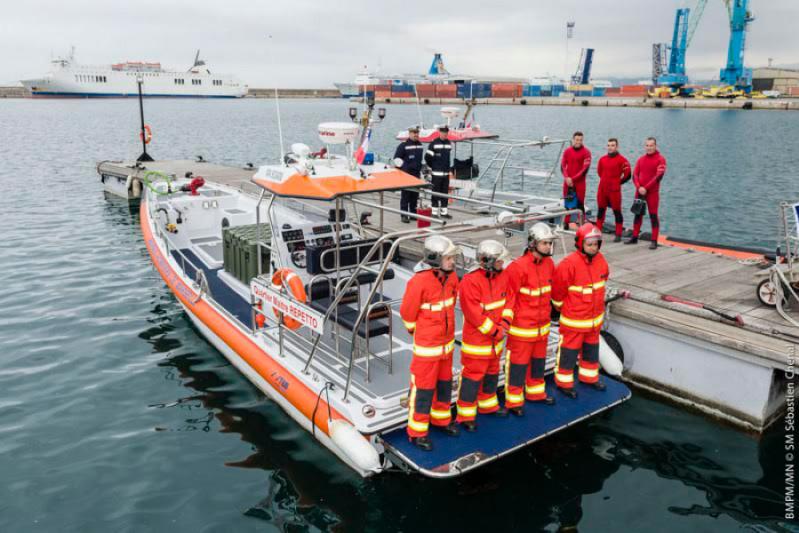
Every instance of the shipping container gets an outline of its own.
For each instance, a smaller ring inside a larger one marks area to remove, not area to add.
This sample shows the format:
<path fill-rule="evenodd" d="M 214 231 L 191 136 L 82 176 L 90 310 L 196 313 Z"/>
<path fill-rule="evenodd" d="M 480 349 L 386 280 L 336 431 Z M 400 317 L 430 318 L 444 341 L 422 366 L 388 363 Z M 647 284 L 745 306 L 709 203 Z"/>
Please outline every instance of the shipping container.
<path fill-rule="evenodd" d="M 541 96 L 541 86 L 537 85 L 525 85 L 523 89 L 523 96 L 530 97 L 537 97 Z"/>
<path fill-rule="evenodd" d="M 593 87 L 595 88 L 592 91 L 592 96 L 597 97 L 602 97 L 606 95 L 606 88 Z"/>
<path fill-rule="evenodd" d="M 457 91 L 457 84 L 437 84 L 436 87 L 436 97 L 443 98 L 455 98 L 458 96 Z"/>
<path fill-rule="evenodd" d="M 492 83 L 491 93 L 491 97 L 508 98 L 522 97 L 522 84 L 516 83 Z"/>
<path fill-rule="evenodd" d="M 608 97 L 611 96 L 621 96 L 621 88 L 615 87 L 611 87 L 613 88 L 608 88 L 604 90 L 604 96 Z"/>
<path fill-rule="evenodd" d="M 430 98 L 435 97 L 436 93 L 435 91 L 436 87 L 434 84 L 417 84 L 416 87 L 416 94 L 420 97 L 425 97 Z"/>
<path fill-rule="evenodd" d="M 391 98 L 392 94 L 390 90 L 376 90 L 375 93 L 375 98 L 380 99 Z"/>
<path fill-rule="evenodd" d="M 788 94 L 791 96 L 799 96 L 799 87 L 789 87 L 788 90 Z"/>
<path fill-rule="evenodd" d="M 491 97 L 491 83 L 465 83 L 457 85 L 457 96 L 460 98 L 464 98 L 468 99 L 473 98 L 487 98 Z"/>
<path fill-rule="evenodd" d="M 412 92 L 399 92 L 393 91 L 392 90 L 391 97 L 396 98 L 415 98 L 415 94 Z"/>
<path fill-rule="evenodd" d="M 568 89 L 570 91 L 575 93 L 579 93 L 588 91 L 589 92 L 593 90 L 593 85 L 589 84 L 578 84 L 576 85 L 570 85 Z"/>

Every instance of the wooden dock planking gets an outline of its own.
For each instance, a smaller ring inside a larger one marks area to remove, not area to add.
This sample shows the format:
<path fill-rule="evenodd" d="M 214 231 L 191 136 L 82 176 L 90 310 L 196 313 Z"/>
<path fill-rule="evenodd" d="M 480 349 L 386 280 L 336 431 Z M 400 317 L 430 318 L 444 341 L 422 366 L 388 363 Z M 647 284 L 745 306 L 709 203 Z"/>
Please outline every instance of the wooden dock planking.
<path fill-rule="evenodd" d="M 766 332 L 774 328 L 798 336 L 799 329 L 788 324 L 773 310 L 760 305 L 755 296 L 756 282 L 754 276 L 760 269 L 755 265 L 739 263 L 736 259 L 661 244 L 657 250 L 649 250 L 647 240 L 633 246 L 612 242 L 612 236 L 608 235 L 602 249 L 611 267 L 611 284 L 647 299 L 647 303 L 636 301 L 620 301 L 613 304 L 613 314 L 639 320 L 644 322 L 764 357 L 773 365 L 783 364 L 790 342 Z M 98 173 L 121 176 L 140 176 L 147 170 L 156 170 L 182 178 L 187 171 L 204 177 L 207 181 L 236 188 L 248 194 L 257 195 L 261 190 L 250 181 L 255 170 L 187 160 L 145 162 L 143 168 L 135 168 L 133 162 L 108 161 L 98 164 Z M 764 332 L 743 329 L 693 314 L 694 308 L 680 309 L 679 305 L 659 302 L 663 293 L 700 302 L 742 315 L 747 323 L 762 328 Z M 393 232 L 414 227 L 415 223 L 403 224 L 398 214 L 385 212 L 383 218 L 385 231 Z M 480 216 L 470 206 L 449 206 L 453 224 Z M 405 257 L 416 258 L 421 256 L 422 244 L 421 239 L 403 244 L 402 252 Z M 486 238 L 504 239 L 491 229 L 459 239 L 473 245 Z M 523 235 L 515 235 L 507 241 L 512 253 L 517 256 L 523 250 L 526 240 Z M 392 207 L 399 208 L 399 193 L 384 193 L 384 204 Z M 378 234 L 379 214 L 373 211 L 371 233 Z M 573 251 L 573 240 L 567 235 L 564 239 L 567 252 Z M 563 256 L 560 245 L 556 249 L 556 260 Z M 345 201 L 345 206 L 352 216 L 352 204 Z M 358 205 L 357 211 L 362 212 L 369 209 Z M 378 202 L 377 194 L 370 201 Z"/>

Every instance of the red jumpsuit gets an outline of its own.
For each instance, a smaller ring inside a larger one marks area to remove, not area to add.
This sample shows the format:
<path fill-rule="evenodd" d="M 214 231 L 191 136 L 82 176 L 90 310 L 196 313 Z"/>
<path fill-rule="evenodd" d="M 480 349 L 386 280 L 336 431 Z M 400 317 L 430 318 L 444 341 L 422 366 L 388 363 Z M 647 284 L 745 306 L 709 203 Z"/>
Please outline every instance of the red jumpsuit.
<path fill-rule="evenodd" d="M 549 257 L 537 258 L 528 251 L 509 265 L 505 272 L 508 279 L 508 290 L 513 310 L 512 323 L 508 332 L 508 347 L 506 355 L 506 407 L 511 408 L 523 406 L 525 399 L 533 401 L 546 399 L 544 376 L 550 323 L 551 284 L 555 268 L 554 261 Z"/>
<path fill-rule="evenodd" d="M 563 153 L 561 164 L 561 170 L 564 177 L 572 179 L 574 188 L 578 199 L 578 207 L 584 214 L 584 208 L 586 188 L 586 179 L 591 163 L 592 158 L 590 150 L 584 146 L 579 149 L 569 146 Z M 563 188 L 563 197 L 567 195 L 569 187 L 564 179 Z M 567 215 L 564 219 L 564 223 L 567 227 L 571 218 Z"/>
<path fill-rule="evenodd" d="M 656 150 L 654 154 L 645 154 L 638 159 L 633 172 L 633 179 L 636 189 L 635 199 L 641 197 L 638 191 L 638 187 L 644 187 L 647 192 L 644 197 L 646 201 L 652 227 L 652 241 L 656 243 L 659 235 L 659 220 L 658 215 L 660 183 L 664 176 L 667 168 L 666 159 Z M 638 238 L 643 220 L 643 215 L 637 215 L 634 220 L 633 236 Z"/>
<path fill-rule="evenodd" d="M 599 362 L 599 335 L 604 317 L 604 309 L 605 285 L 609 276 L 609 267 L 601 252 L 591 258 L 580 251 L 575 251 L 561 261 L 555 271 L 552 293 L 552 303 L 561 313 L 559 324 L 560 336 L 555 381 L 558 386 L 564 388 L 572 388 L 574 383 L 573 371 L 579 356 L 579 381 L 587 383 L 594 383 L 598 381 Z"/>
<path fill-rule="evenodd" d="M 462 335 L 461 355 L 462 369 L 459 397 L 457 403 L 457 422 L 473 421 L 478 413 L 492 413 L 499 409 L 497 390 L 500 358 L 503 348 L 506 325 L 511 319 L 511 313 L 507 301 L 508 295 L 507 278 L 504 272 L 498 273 L 489 272 L 483 269 L 478 269 L 464 276 L 461 282 L 459 292 L 460 304 L 464 320 Z"/>
<path fill-rule="evenodd" d="M 613 155 L 605 155 L 598 161 L 597 172 L 600 179 L 597 194 L 598 213 L 596 226 L 602 231 L 607 207 L 610 206 L 614 213 L 615 221 L 615 235 L 621 237 L 623 230 L 622 197 L 621 186 L 629 180 L 631 175 L 631 168 L 628 160 L 617 152 Z"/>
<path fill-rule="evenodd" d="M 413 335 L 413 356 L 410 368 L 411 376 L 407 433 L 411 437 L 427 436 L 430 423 L 437 426 L 446 426 L 451 422 L 452 358 L 454 350 L 455 320 L 454 310 L 457 297 L 458 279 L 454 272 L 446 273 L 435 268 L 416 273 L 408 282 L 400 309 L 400 314 L 405 326 Z"/>

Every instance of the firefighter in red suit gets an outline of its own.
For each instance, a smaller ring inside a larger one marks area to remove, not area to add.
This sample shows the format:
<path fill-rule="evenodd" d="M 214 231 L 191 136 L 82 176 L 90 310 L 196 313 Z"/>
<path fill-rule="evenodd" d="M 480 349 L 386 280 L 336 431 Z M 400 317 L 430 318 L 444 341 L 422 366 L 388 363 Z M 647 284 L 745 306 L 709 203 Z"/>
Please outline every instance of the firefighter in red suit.
<path fill-rule="evenodd" d="M 574 189 L 578 202 L 578 208 L 585 213 L 584 202 L 585 204 L 586 180 L 592 158 L 590 150 L 583 145 L 583 133 L 578 131 L 573 134 L 571 146 L 564 151 L 562 156 L 561 169 L 564 178 L 563 189 L 563 196 L 566 197 L 570 188 Z M 570 214 L 564 217 L 564 227 L 568 229 L 570 221 Z"/>
<path fill-rule="evenodd" d="M 457 420 L 467 431 L 476 431 L 476 415 L 493 413 L 504 417 L 508 411 L 500 407 L 497 396 L 498 376 L 505 335 L 511 321 L 511 310 L 508 306 L 507 278 L 503 270 L 504 263 L 510 258 L 506 248 L 499 241 L 485 240 L 478 245 L 477 252 L 478 268 L 464 276 L 460 284 L 459 295 L 463 321 L 461 352 L 462 370 L 457 408 Z"/>
<path fill-rule="evenodd" d="M 660 184 L 666 172 L 667 167 L 666 160 L 657 149 L 657 140 L 653 137 L 648 137 L 645 143 L 646 154 L 639 158 L 633 171 L 633 179 L 636 189 L 636 199 L 642 198 L 645 200 L 651 222 L 652 234 L 650 249 L 656 249 L 659 232 L 659 221 L 658 214 L 660 191 Z M 643 214 L 635 216 L 632 236 L 624 244 L 637 244 L 643 220 Z"/>
<path fill-rule="evenodd" d="M 400 314 L 404 324 L 413 337 L 413 355 L 410 368 L 411 376 L 407 432 L 410 439 L 416 446 L 426 451 L 432 450 L 432 443 L 428 437 L 429 425 L 440 427 L 450 436 L 458 436 L 458 427 L 451 419 L 452 363 L 455 341 L 455 308 L 459 282 L 454 270 L 456 257 L 461 251 L 447 237 L 434 235 L 427 238 L 424 244 L 424 257 L 417 267 L 417 272 L 408 282 L 400 309 Z"/>
<path fill-rule="evenodd" d="M 512 311 L 512 320 L 508 332 L 505 373 L 506 379 L 505 407 L 514 414 L 521 414 L 525 399 L 529 401 L 541 401 L 551 405 L 555 399 L 548 396 L 545 389 L 544 375 L 550 326 L 551 298 L 551 287 L 555 266 L 552 257 L 555 235 L 548 224 L 540 222 L 532 226 L 528 233 L 528 246 L 524 254 L 511 263 L 504 273 L 508 279 L 508 288 Z"/>
<path fill-rule="evenodd" d="M 617 138 L 610 138 L 607 144 L 607 154 L 598 161 L 597 172 L 600 179 L 597 194 L 598 211 L 596 224 L 599 229 L 603 230 L 606 211 L 609 205 L 613 211 L 615 220 L 615 235 L 614 242 L 620 242 L 623 230 L 622 197 L 622 185 L 631 179 L 631 167 L 629 161 L 618 152 L 618 142 Z"/>
<path fill-rule="evenodd" d="M 559 326 L 560 337 L 555 377 L 555 382 L 559 391 L 572 398 L 578 397 L 574 386 L 574 367 L 579 364 L 578 381 L 602 390 L 606 388 L 599 380 L 599 336 L 604 317 L 605 285 L 609 276 L 609 266 L 600 251 L 603 233 L 595 226 L 587 222 L 577 230 L 575 242 L 577 250 L 562 260 L 555 270 L 552 293 L 552 305 L 560 311 Z"/>

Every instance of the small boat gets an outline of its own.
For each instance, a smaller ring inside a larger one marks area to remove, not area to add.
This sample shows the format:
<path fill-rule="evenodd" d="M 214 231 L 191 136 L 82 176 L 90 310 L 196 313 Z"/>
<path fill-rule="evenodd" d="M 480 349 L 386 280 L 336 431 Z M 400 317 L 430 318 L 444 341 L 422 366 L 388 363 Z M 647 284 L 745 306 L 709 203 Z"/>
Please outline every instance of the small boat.
<path fill-rule="evenodd" d="M 467 102 L 467 108 L 462 119 L 457 126 L 453 126 L 452 122 L 460 115 L 461 109 L 453 106 L 441 107 L 441 114 L 445 121 L 443 124 L 435 125 L 430 129 L 420 125 L 419 140 L 426 143 L 438 139 L 440 127 L 446 125 L 449 129 L 448 139 L 453 142 L 459 142 L 468 140 L 497 138 L 498 135 L 482 130 L 479 125 L 470 121 L 470 116 L 474 117 L 472 112 L 474 103 Z M 408 130 L 406 129 L 396 134 L 396 139 L 404 141 L 408 138 Z"/>
<path fill-rule="evenodd" d="M 421 241 L 430 234 L 444 234 L 455 240 L 482 232 L 523 231 L 527 224 L 557 216 L 563 209 L 497 204 L 478 194 L 457 200 L 486 210 L 466 220 L 450 222 L 415 214 L 409 215 L 430 224 L 392 230 L 383 222 L 402 213 L 384 202 L 384 197 L 402 189 L 426 190 L 429 184 L 385 163 L 357 164 L 353 149 L 365 132 L 357 123 L 337 122 L 319 124 L 319 138 L 327 150 L 315 153 L 305 144 L 294 144 L 279 163 L 261 166 L 251 178 L 258 194 L 212 182 L 195 188 L 188 179 L 152 180 L 143 191 L 140 207 L 142 233 L 152 262 L 196 327 L 239 371 L 338 458 L 364 477 L 396 468 L 436 478 L 459 476 L 628 400 L 631 391 L 617 380 L 605 377 L 605 393 L 580 385 L 580 400 L 559 403 L 556 407 L 530 405 L 523 417 L 481 419 L 480 431 L 455 438 L 432 434 L 435 450 L 429 453 L 410 445 L 406 433 L 412 339 L 403 326 L 397 311 L 415 263 L 399 254 L 400 245 Z M 551 378 L 558 335 L 553 327 L 547 368 Z M 470 269 L 473 256 L 465 250 L 460 269 Z M 603 360 L 620 363 L 603 343 Z M 455 391 L 460 365 L 455 361 Z"/>

